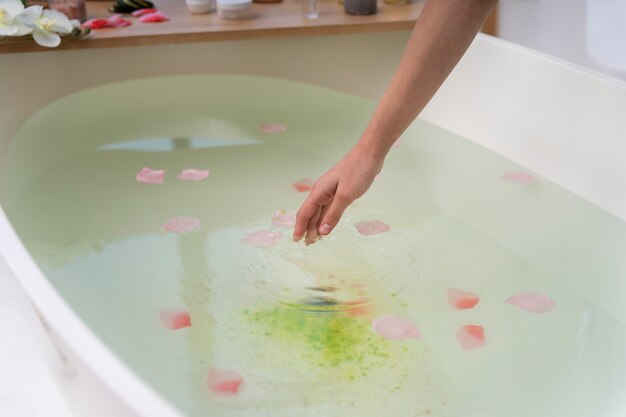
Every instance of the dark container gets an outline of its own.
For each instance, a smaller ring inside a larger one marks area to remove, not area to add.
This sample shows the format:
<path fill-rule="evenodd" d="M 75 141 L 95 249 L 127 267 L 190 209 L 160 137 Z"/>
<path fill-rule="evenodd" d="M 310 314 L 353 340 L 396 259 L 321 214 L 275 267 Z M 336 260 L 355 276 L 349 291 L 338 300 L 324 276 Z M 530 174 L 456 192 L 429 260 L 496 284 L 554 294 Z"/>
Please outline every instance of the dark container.
<path fill-rule="evenodd" d="M 346 14 L 355 15 L 369 15 L 377 13 L 377 0 L 344 0 L 344 9 Z"/>

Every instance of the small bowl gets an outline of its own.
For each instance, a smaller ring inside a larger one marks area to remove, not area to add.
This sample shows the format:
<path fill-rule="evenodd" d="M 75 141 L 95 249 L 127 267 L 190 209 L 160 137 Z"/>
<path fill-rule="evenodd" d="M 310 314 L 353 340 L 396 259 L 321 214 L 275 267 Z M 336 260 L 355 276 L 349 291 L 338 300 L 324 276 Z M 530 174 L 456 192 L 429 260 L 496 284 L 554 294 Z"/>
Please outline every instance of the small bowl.
<path fill-rule="evenodd" d="M 186 0 L 186 4 L 188 9 L 190 13 L 195 14 L 203 14 L 211 12 L 215 10 L 215 0 Z"/>

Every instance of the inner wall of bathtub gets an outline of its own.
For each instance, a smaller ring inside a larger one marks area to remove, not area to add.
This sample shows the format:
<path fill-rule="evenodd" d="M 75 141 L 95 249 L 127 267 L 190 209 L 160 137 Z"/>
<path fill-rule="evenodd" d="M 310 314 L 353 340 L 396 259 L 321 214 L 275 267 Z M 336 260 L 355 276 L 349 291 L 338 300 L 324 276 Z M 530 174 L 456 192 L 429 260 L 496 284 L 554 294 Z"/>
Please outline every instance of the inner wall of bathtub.
<path fill-rule="evenodd" d="M 261 77 L 206 75 L 151 78 L 101 86 L 65 97 L 40 110 L 20 128 L 8 150 L 2 178 L 2 206 L 28 250 L 62 296 L 106 344 L 142 378 L 188 416 L 482 416 L 610 416 L 626 412 L 626 327 L 622 317 L 595 304 L 568 282 L 602 277 L 602 282 L 618 282 L 625 274 L 626 224 L 530 171 L 443 129 L 418 120 L 395 147 L 369 193 L 350 207 L 336 232 L 311 247 L 291 243 L 288 213 L 297 209 L 306 194 L 306 179 L 315 179 L 347 151 L 360 134 L 374 108 L 374 103 L 351 95 L 295 82 Z M 541 292 L 557 305 L 553 310 L 535 314 L 504 301 L 521 292 Z M 459 309 L 448 298 L 449 289 L 462 289 L 480 297 L 474 308 Z M 234 385 L 215 387 L 215 369 L 233 371 L 243 381 L 234 394 L 223 394 Z M 168 220 L 182 215 L 200 221 L 183 234 L 168 231 Z M 143 184 L 135 177 L 143 167 L 164 171 L 163 183 Z M 177 177 L 187 168 L 211 171 L 207 178 L 188 182 Z M 388 317 L 411 323 L 396 340 Z M 467 326 L 481 326 L 485 339 L 463 333 Z M 463 206 L 454 216 L 443 208 Z M 478 230 L 469 224 L 488 224 L 490 229 Z M 491 236 L 508 236 L 496 242 Z"/>

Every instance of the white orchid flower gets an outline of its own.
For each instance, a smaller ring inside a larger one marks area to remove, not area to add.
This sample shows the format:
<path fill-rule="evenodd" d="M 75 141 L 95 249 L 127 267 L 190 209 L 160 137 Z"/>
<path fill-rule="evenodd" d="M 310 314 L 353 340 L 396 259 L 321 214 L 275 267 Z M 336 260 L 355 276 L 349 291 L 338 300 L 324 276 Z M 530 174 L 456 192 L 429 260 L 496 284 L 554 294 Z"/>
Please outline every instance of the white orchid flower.
<path fill-rule="evenodd" d="M 55 47 L 59 45 L 61 41 L 59 34 L 67 34 L 71 33 L 73 29 L 73 25 L 68 18 L 64 14 L 54 10 L 42 9 L 42 6 L 32 6 L 27 8 L 21 13 L 20 18 L 24 24 L 32 29 L 33 38 L 39 45 L 47 47 Z"/>
<path fill-rule="evenodd" d="M 19 17 L 24 10 L 24 6 L 20 0 L 0 0 L 0 37 L 5 36 L 20 36 L 32 32 L 32 30 L 21 22 Z"/>

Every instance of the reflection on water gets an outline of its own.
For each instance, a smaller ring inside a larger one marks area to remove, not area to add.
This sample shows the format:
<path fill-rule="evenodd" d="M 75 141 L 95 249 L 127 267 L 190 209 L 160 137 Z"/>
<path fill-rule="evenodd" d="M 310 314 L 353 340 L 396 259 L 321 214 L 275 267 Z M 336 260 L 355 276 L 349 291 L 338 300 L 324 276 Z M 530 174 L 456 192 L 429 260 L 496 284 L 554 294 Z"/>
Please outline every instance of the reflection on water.
<path fill-rule="evenodd" d="M 160 393 L 190 417 L 304 417 L 443 417 L 579 417 L 620 415 L 626 383 L 626 330 L 621 322 L 570 288 L 570 283 L 592 277 L 619 280 L 625 273 L 626 226 L 617 220 L 543 180 L 529 187 L 501 181 L 502 172 L 524 170 L 440 128 L 417 122 L 388 157 L 383 175 L 365 196 L 352 205 L 333 234 L 312 246 L 297 245 L 290 241 L 291 228 L 270 225 L 276 210 L 296 210 L 305 195 L 290 187 L 295 180 L 316 177 L 345 152 L 370 117 L 373 103 L 335 92 L 288 82 L 246 77 L 200 76 L 191 84 L 188 77 L 142 80 L 91 90 L 53 103 L 21 130 L 8 153 L 7 172 L 3 172 L 3 205 L 23 241 L 59 292 L 114 352 Z M 371 331 L 372 319 L 392 314 L 417 324 L 422 338 L 390 341 Z M 557 308 L 547 315 L 532 315 L 503 302 L 518 291 L 543 291 L 557 301 Z M 239 394 L 230 398 L 213 395 L 206 383 L 210 367 L 237 370 L 245 379 Z M 477 324 L 485 328 L 486 347 L 465 352 L 455 337 L 459 327 Z M 159 230 L 164 221 L 175 216 L 194 216 L 202 222 L 202 230 L 180 236 Z M 159 325 L 158 309 L 185 308 L 191 316 L 191 327 L 173 331 Z M 457 288 L 478 293 L 481 302 L 470 311 L 453 310 L 447 303 L 447 288 Z M 264 230 L 283 233 L 276 245 L 260 249 L 244 243 L 245 236 Z M 134 176 L 144 165 L 167 171 L 163 185 L 137 184 Z M 370 236 L 359 235 L 354 224 L 378 219 L 392 226 L 388 232 Z M 186 168 L 211 169 L 211 177 L 199 182 L 179 181 L 175 174 Z M 258 131 L 260 123 L 286 122 L 290 128 L 276 136 Z M 57 132 L 60 121 L 89 107 L 89 118 L 74 118 Z M 134 113 L 135 108 L 151 108 L 151 112 Z"/>

